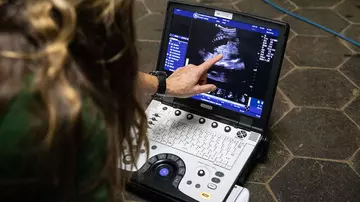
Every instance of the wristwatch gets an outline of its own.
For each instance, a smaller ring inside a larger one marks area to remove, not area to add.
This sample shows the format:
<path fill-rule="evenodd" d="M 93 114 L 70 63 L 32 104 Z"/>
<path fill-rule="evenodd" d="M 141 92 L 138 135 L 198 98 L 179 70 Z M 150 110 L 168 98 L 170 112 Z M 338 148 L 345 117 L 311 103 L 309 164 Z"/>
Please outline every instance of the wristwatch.
<path fill-rule="evenodd" d="M 166 72 L 162 71 L 152 71 L 154 72 L 150 72 L 150 74 L 156 76 L 158 79 L 158 87 L 157 91 L 155 95 L 161 96 L 165 96 L 166 90 L 166 80 L 167 76 Z"/>

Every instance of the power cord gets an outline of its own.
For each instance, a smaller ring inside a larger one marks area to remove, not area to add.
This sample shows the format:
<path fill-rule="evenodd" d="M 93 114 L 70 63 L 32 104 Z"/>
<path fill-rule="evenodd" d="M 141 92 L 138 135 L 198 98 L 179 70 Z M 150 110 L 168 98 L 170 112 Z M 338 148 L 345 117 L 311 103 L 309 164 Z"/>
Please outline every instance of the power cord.
<path fill-rule="evenodd" d="M 283 8 L 282 8 L 271 1 L 269 0 L 262 0 L 265 2 L 276 9 L 280 11 L 296 18 L 307 23 L 317 27 L 341 38 L 358 47 L 360 47 L 360 43 L 337 32 L 319 24 L 308 19 L 291 12 Z"/>

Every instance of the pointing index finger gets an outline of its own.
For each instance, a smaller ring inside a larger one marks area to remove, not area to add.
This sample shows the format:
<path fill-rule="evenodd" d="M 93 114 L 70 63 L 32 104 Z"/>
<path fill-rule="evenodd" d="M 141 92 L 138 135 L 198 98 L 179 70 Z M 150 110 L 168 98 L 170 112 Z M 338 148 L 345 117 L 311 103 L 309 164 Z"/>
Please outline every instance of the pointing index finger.
<path fill-rule="evenodd" d="M 223 55 L 221 54 L 219 55 L 218 55 L 206 61 L 199 66 L 202 67 L 203 70 L 206 71 L 212 67 L 212 66 L 223 58 Z"/>

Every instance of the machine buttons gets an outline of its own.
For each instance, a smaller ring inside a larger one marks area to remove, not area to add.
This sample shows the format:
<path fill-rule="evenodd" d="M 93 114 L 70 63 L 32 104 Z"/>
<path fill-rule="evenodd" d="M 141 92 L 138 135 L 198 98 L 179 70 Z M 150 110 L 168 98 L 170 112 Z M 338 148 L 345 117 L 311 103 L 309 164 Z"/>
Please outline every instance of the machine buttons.
<path fill-rule="evenodd" d="M 199 121 L 200 124 L 204 124 L 206 120 L 204 118 L 200 118 Z"/>
<path fill-rule="evenodd" d="M 130 154 L 126 154 L 128 155 L 125 155 L 123 159 L 125 161 L 122 163 L 127 164 L 131 164 L 131 161 L 132 159 Z"/>
<path fill-rule="evenodd" d="M 241 130 L 237 132 L 237 136 L 240 138 L 245 138 L 247 136 L 247 132 L 242 130 Z"/>
<path fill-rule="evenodd" d="M 148 123 L 149 125 L 153 125 L 155 124 L 151 121 L 149 121 Z"/>
<path fill-rule="evenodd" d="M 165 168 L 161 168 L 159 171 L 159 175 L 163 177 L 167 177 L 168 176 L 170 172 L 169 169 L 164 167 Z"/>
<path fill-rule="evenodd" d="M 148 162 L 152 164 L 156 162 L 157 160 L 156 156 L 151 157 L 148 161 Z"/>
<path fill-rule="evenodd" d="M 247 132 L 242 130 L 241 129 L 241 133 L 242 133 L 244 138 L 247 137 Z"/>
<path fill-rule="evenodd" d="M 217 187 L 218 186 L 212 183 L 209 183 L 208 186 L 209 189 L 215 190 Z"/>
<path fill-rule="evenodd" d="M 158 120 L 154 117 L 150 119 L 153 121 L 157 121 Z"/>
<path fill-rule="evenodd" d="M 152 146 L 151 147 L 152 151 L 153 150 L 157 149 L 157 147 L 158 146 L 154 145 Z"/>
<path fill-rule="evenodd" d="M 151 166 L 151 164 L 149 163 L 145 163 L 145 165 L 143 165 L 139 171 L 139 172 L 143 173 L 147 171 Z"/>
<path fill-rule="evenodd" d="M 155 117 L 159 117 L 161 116 L 157 113 L 155 113 L 154 115 Z"/>
<path fill-rule="evenodd" d="M 180 110 L 176 110 L 175 113 L 176 116 L 180 116 L 181 115 L 181 111 Z"/>
<path fill-rule="evenodd" d="M 166 156 L 168 155 L 164 154 L 161 154 L 157 155 L 157 156 L 159 160 L 164 159 L 166 159 Z"/>
<path fill-rule="evenodd" d="M 205 192 L 201 192 L 200 194 L 202 198 L 207 199 L 209 200 L 211 197 L 211 195 L 210 194 Z"/>
<path fill-rule="evenodd" d="M 167 107 L 163 107 L 163 109 L 164 111 L 168 109 Z"/>
<path fill-rule="evenodd" d="M 224 177 L 224 173 L 223 173 L 219 171 L 218 171 L 214 174 L 218 177 Z"/>
<path fill-rule="evenodd" d="M 185 167 L 180 167 L 178 171 L 178 174 L 181 175 L 185 175 L 185 171 L 186 171 Z"/>
<path fill-rule="evenodd" d="M 218 127 L 218 123 L 217 122 L 213 122 L 211 126 L 213 127 L 211 128 L 217 128 Z"/>
<path fill-rule="evenodd" d="M 185 165 L 183 161 L 182 160 L 178 160 L 177 162 L 176 160 L 176 164 L 180 167 L 184 167 Z"/>
<path fill-rule="evenodd" d="M 226 126 L 224 129 L 225 132 L 230 132 L 231 131 L 231 127 L 230 126 Z"/>
<path fill-rule="evenodd" d="M 198 176 L 202 177 L 203 176 L 205 175 L 205 171 L 201 169 L 201 170 L 198 171 Z"/>
<path fill-rule="evenodd" d="M 172 183 L 173 186 L 177 188 L 182 178 L 182 176 L 177 175 Z"/>
<path fill-rule="evenodd" d="M 189 179 L 187 182 L 188 185 L 191 185 L 192 183 L 191 179 L 190 181 Z"/>
<path fill-rule="evenodd" d="M 187 117 L 188 120 L 191 120 L 195 117 L 191 114 L 188 114 Z"/>
<path fill-rule="evenodd" d="M 210 180 L 213 182 L 218 184 L 218 182 L 219 184 L 221 180 L 218 178 L 214 177 Z"/>
<path fill-rule="evenodd" d="M 172 161 L 176 161 L 180 158 L 172 154 L 168 154 L 167 159 L 174 160 Z"/>
<path fill-rule="evenodd" d="M 200 184 L 196 184 L 195 187 L 196 188 L 200 188 L 202 186 Z"/>

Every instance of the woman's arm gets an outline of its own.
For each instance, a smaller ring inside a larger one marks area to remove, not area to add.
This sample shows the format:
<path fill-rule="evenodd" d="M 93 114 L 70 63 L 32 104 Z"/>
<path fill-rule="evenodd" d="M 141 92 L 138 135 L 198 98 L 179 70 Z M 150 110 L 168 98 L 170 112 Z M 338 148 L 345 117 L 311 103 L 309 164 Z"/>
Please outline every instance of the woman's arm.
<path fill-rule="evenodd" d="M 157 91 L 158 85 L 158 81 L 157 77 L 146 73 L 140 72 L 139 72 L 137 81 L 137 85 L 138 91 L 140 91 L 145 94 L 150 95 L 150 96 L 155 94 Z"/>
<path fill-rule="evenodd" d="M 222 59 L 222 54 L 209 60 L 198 66 L 190 65 L 177 69 L 174 73 L 170 75 L 166 81 L 166 96 L 175 97 L 179 97 L 183 98 L 190 97 L 197 94 L 208 92 L 216 90 L 216 86 L 211 84 L 206 84 L 207 76 L 207 71 L 217 62 Z M 138 91 L 140 97 L 153 95 L 157 92 L 158 84 L 158 80 L 155 76 L 145 73 L 139 72 L 137 83 Z"/>

